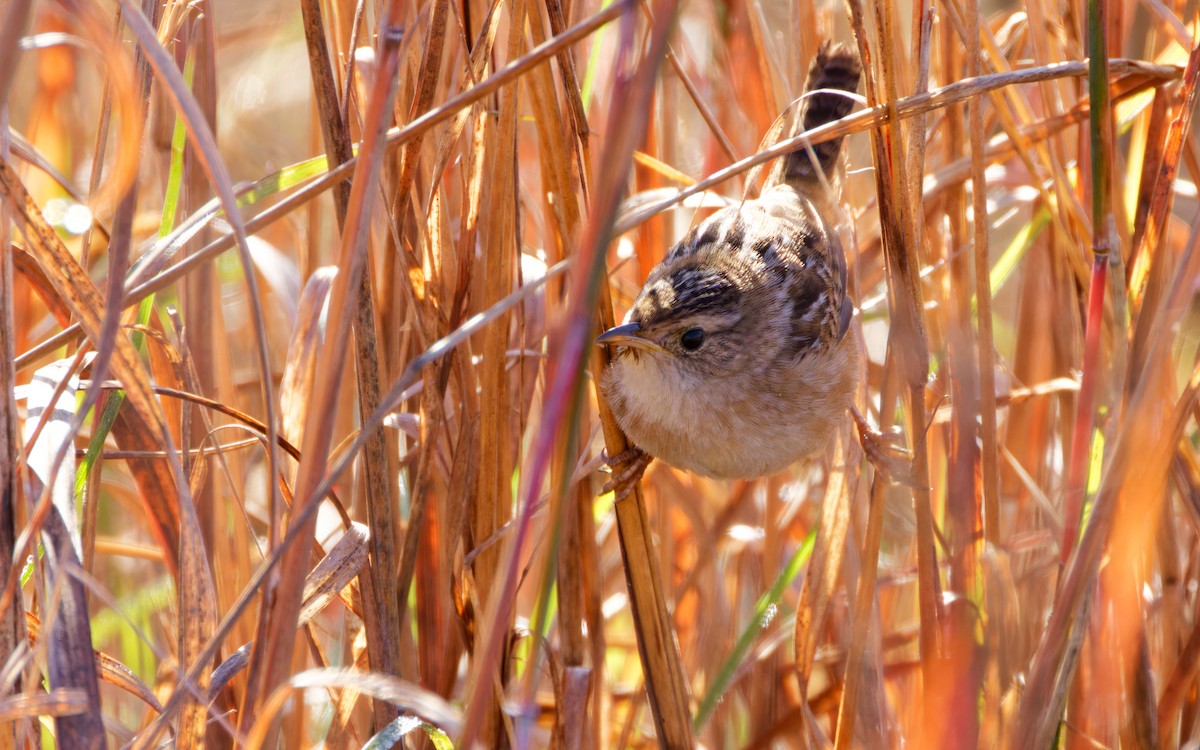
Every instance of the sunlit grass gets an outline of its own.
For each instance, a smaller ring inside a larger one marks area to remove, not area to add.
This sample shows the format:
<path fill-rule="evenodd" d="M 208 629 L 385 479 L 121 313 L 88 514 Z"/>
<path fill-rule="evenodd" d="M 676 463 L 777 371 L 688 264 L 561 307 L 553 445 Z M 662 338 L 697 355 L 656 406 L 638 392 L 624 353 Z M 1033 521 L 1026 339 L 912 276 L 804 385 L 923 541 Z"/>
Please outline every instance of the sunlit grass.
<path fill-rule="evenodd" d="M 21 443 L 0 442 L 0 555 L 9 561 L 0 636 L 0 748 L 115 746 L 422 747 L 653 747 L 663 737 L 692 737 L 703 748 L 1002 747 L 1183 747 L 1200 740 L 1196 683 L 1200 436 L 1195 407 L 1199 268 L 1193 108 L 1199 59 L 1180 42 L 1197 27 L 1182 3 L 1108 6 L 1109 57 L 1143 59 L 1085 70 L 1087 4 L 1002 3 L 978 18 L 962 3 L 934 3 L 928 35 L 914 40 L 912 4 L 833 5 L 755 0 L 737 3 L 611 2 L 479 2 L 369 3 L 356 33 L 354 2 L 311 3 L 331 69 L 307 68 L 301 7 L 289 2 L 168 4 L 156 31 L 178 75 L 149 74 L 150 100 L 143 116 L 130 32 L 106 0 L 71 9 L 36 0 L 22 29 L 16 0 L 0 10 L 0 72 L 13 65 L 2 216 L 11 248 L 0 268 L 0 349 L 3 435 L 21 436 L 39 422 L 27 386 L 43 366 L 96 349 L 117 250 L 127 249 L 134 277 L 116 333 L 136 344 L 105 373 L 105 396 L 62 445 L 75 454 L 75 557 L 48 555 L 62 504 Z M 860 113 L 847 140 L 843 238 L 866 349 L 858 407 L 911 465 L 884 478 L 863 453 L 848 423 L 820 457 L 767 480 L 716 483 L 654 463 L 635 496 L 619 502 L 606 491 L 601 448 L 615 444 L 585 366 L 598 318 L 623 313 L 651 267 L 712 204 L 665 205 L 684 186 L 740 200 L 747 170 L 700 184 L 760 145 L 822 38 L 855 41 L 872 54 L 875 113 Z M 343 232 L 363 237 L 370 296 L 318 269 L 346 263 Z M 360 401 L 371 376 L 392 406 L 377 455 L 356 438 L 376 404 Z M 1113 96 L 1111 141 L 1089 134 L 1090 85 Z M 255 242 L 244 267 L 218 195 L 232 196 Z M 266 392 L 290 450 L 269 477 Z M 321 336 L 350 321 L 346 366 L 337 378 Z M 1114 228 L 1103 283 L 1092 287 L 1094 226 Z M 302 492 L 333 472 L 347 449 L 356 461 L 331 481 L 351 529 L 331 501 Z M 995 446 L 998 519 L 985 522 L 986 451 Z M 908 100 L 889 124 L 889 98 L 914 96 L 923 57 L 933 103 Z M 207 162 L 193 147 L 212 130 L 224 165 Z M 645 59 L 665 28 L 676 60 Z M 974 77 L 976 85 L 950 104 L 942 89 Z M 639 223 L 605 247 L 609 221 Z M 399 11 L 390 35 L 379 20 L 390 6 Z M 910 298 L 922 325 L 901 326 Z M 200 121 L 171 102 L 194 98 Z M 655 217 L 619 211 L 625 197 Z M 971 129 L 988 154 L 972 162 Z M 50 413 L 42 435 L 71 418 Z M 313 528 L 297 519 L 319 500 Z M 965 55 L 982 49 L 978 77 Z M 911 353 L 930 355 L 913 377 Z"/>

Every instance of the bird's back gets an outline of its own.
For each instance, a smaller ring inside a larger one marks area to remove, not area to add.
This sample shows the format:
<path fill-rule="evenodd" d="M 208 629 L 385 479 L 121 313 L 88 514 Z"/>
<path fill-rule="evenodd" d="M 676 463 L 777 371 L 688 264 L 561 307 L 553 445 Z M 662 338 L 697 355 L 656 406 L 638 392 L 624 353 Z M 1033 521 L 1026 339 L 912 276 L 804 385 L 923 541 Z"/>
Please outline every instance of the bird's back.
<path fill-rule="evenodd" d="M 770 185 L 760 198 L 723 209 L 694 227 L 685 237 L 675 244 L 648 278 L 647 287 L 656 279 L 678 274 L 693 266 L 718 265 L 742 271 L 731 274 L 746 284 L 781 285 L 791 304 L 784 314 L 790 319 L 797 356 L 804 354 L 807 346 L 840 342 L 849 327 L 853 306 L 846 294 L 846 261 L 836 228 L 839 206 L 837 167 L 843 138 L 839 137 L 788 154 L 772 174 Z M 811 63 L 799 124 L 807 132 L 845 116 L 851 111 L 861 74 L 859 58 L 849 46 L 827 42 L 822 45 Z"/>

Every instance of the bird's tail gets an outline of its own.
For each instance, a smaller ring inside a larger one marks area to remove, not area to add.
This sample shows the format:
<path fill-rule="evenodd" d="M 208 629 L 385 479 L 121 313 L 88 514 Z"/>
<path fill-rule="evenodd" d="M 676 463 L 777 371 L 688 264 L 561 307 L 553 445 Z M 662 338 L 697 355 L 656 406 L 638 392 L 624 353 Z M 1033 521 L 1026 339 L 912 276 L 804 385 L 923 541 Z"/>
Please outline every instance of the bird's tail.
<path fill-rule="evenodd" d="M 803 104 L 801 122 L 804 130 L 810 130 L 841 118 L 849 113 L 855 103 L 852 98 L 837 92 L 841 91 L 853 93 L 857 90 L 862 71 L 859 56 L 849 46 L 826 41 L 820 48 L 811 65 L 806 86 L 806 92 L 826 90 L 830 93 L 817 93 L 807 96 Z M 817 177 L 817 168 L 828 176 L 836 163 L 843 138 L 839 137 L 810 147 L 799 149 L 786 157 L 784 180 L 789 183 L 806 182 Z"/>

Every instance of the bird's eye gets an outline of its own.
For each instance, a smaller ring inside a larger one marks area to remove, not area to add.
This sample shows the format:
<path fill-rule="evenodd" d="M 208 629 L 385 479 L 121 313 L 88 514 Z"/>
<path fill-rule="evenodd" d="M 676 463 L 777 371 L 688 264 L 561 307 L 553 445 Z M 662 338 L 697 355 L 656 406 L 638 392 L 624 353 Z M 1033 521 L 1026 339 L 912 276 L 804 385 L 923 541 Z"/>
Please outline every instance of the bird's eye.
<path fill-rule="evenodd" d="M 688 351 L 694 351 L 700 348 L 703 344 L 705 339 L 705 335 L 703 330 L 699 328 L 692 328 L 683 333 L 680 339 L 680 343 L 683 348 Z"/>

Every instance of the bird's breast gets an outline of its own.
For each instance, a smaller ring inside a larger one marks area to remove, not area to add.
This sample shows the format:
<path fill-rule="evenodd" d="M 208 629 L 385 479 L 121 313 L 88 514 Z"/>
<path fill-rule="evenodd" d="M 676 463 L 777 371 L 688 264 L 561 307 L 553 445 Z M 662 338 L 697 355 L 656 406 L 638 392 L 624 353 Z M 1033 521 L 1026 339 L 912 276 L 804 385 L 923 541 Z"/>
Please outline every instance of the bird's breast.
<path fill-rule="evenodd" d="M 820 358 L 815 366 L 807 361 L 744 377 L 697 382 L 679 368 L 663 365 L 647 358 L 617 358 L 606 373 L 601 386 L 619 424 L 637 446 L 674 467 L 717 478 L 750 478 L 779 472 L 796 461 L 820 452 L 843 419 L 852 397 L 856 371 L 857 343 L 849 336 L 828 357 Z"/>

